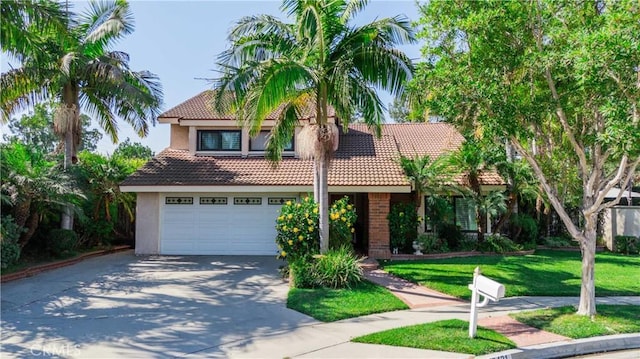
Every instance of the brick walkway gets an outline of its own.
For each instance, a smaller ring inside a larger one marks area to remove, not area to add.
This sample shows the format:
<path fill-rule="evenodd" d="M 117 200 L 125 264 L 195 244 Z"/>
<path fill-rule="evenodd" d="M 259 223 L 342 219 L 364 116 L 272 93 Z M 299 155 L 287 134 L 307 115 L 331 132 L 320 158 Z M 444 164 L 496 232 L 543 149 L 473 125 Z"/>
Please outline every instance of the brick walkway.
<path fill-rule="evenodd" d="M 478 325 L 490 329 L 494 330 L 506 336 L 514 342 L 519 347 L 524 347 L 534 345 L 554 342 L 567 341 L 572 340 L 566 337 L 525 325 L 508 316 L 499 316 L 497 317 L 489 317 L 478 319 Z"/>
<path fill-rule="evenodd" d="M 372 282 L 385 287 L 400 299 L 412 309 L 416 308 L 420 308 L 461 304 L 465 301 L 424 287 L 410 282 L 406 280 L 393 276 L 384 271 L 379 269 L 373 270 L 364 270 L 365 278 Z"/>
<path fill-rule="evenodd" d="M 405 303 L 412 309 L 452 305 L 457 305 L 468 302 L 459 299 L 416 284 L 394 276 L 380 269 L 371 263 L 367 263 L 367 265 L 363 266 L 365 278 L 372 282 L 385 287 Z M 572 340 L 569 338 L 551 333 L 528 326 L 517 321 L 508 316 L 503 316 L 480 318 L 477 325 L 492 329 L 506 336 L 510 339 L 519 347 L 524 347 L 533 345 Z"/>

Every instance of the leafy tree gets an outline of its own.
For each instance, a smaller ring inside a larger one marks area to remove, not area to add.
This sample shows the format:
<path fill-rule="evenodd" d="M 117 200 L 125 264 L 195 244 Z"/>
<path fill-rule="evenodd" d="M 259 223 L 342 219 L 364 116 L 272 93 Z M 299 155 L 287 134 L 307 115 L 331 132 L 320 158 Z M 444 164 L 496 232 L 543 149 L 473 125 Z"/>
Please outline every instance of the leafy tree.
<path fill-rule="evenodd" d="M 633 176 L 640 162 L 640 111 L 638 107 L 640 96 L 640 7 L 636 1 L 559 2 L 542 0 L 501 2 L 434 1 L 422 6 L 422 36 L 427 44 L 423 51 L 428 60 L 419 73 L 420 88 L 427 93 L 425 105 L 430 111 L 440 114 L 461 128 L 472 128 L 484 137 L 502 142 L 505 138 L 530 165 L 549 201 L 574 239 L 580 243 L 582 254 L 582 280 L 578 314 L 592 316 L 596 314 L 594 275 L 597 215 L 603 210 L 616 204 L 619 200 L 604 202 L 605 193 L 616 186 L 624 188 Z M 578 200 L 579 222 L 574 224 L 559 194 L 569 177 L 558 176 L 548 158 L 565 158 L 568 163 L 576 164 L 573 174 L 579 181 L 581 191 Z"/>
<path fill-rule="evenodd" d="M 122 157 L 126 159 L 142 159 L 147 160 L 151 159 L 155 155 L 153 151 L 149 147 L 137 142 L 132 143 L 128 137 L 124 142 L 121 142 L 115 150 L 112 156 L 118 157 Z"/>
<path fill-rule="evenodd" d="M 397 123 L 401 123 L 410 122 L 411 110 L 410 104 L 406 100 L 401 97 L 396 97 L 391 104 L 389 104 L 388 112 L 391 119 L 392 119 Z"/>
<path fill-rule="evenodd" d="M 0 95 L 0 104 L 5 117 L 15 110 L 24 109 L 43 100 L 52 100 L 61 102 L 54 115 L 54 131 L 64 138 L 65 158 L 65 169 L 74 162 L 81 136 L 80 109 L 88 111 L 98 122 L 107 135 L 117 143 L 117 118 L 121 118 L 135 129 L 140 136 L 147 135 L 149 123 L 156 120 L 162 100 L 162 91 L 157 76 L 147 71 L 132 71 L 129 67 L 129 55 L 123 52 L 110 50 L 115 43 L 134 30 L 132 14 L 126 1 L 115 0 L 103 2 L 90 1 L 88 11 L 83 15 L 68 14 L 65 28 L 38 32 L 38 27 L 29 28 L 25 36 L 12 39 L 15 49 L 20 52 L 21 67 L 3 73 L 0 82 L 3 90 Z M 73 217 L 68 210 L 62 221 L 62 228 L 69 229 L 73 228 Z M 36 38 L 39 46 L 29 47 L 30 38 Z M 10 22 L 20 23 L 16 18 L 10 18 Z M 14 11 L 11 16 L 20 15 Z"/>
<path fill-rule="evenodd" d="M 31 146 L 37 147 L 47 153 L 53 152 L 56 147 L 57 137 L 53 131 L 53 117 L 47 106 L 43 104 L 37 104 L 31 113 L 22 115 L 20 119 L 15 119 L 7 124 L 10 132 L 3 135 L 3 139 L 8 142 L 21 142 Z"/>
<path fill-rule="evenodd" d="M 332 108 L 345 127 L 356 111 L 360 112 L 366 123 L 380 135 L 380 124 L 383 120 L 383 106 L 373 87 L 377 87 L 399 95 L 412 72 L 412 63 L 406 55 L 396 48 L 398 44 L 415 41 L 409 21 L 401 16 L 379 19 L 362 26 L 355 26 L 350 21 L 368 4 L 367 0 L 321 0 L 317 1 L 283 0 L 282 9 L 293 19 L 293 23 L 287 23 L 268 15 L 249 16 L 239 20 L 229 33 L 231 47 L 219 56 L 222 76 L 214 82 L 217 88 L 216 107 L 223 113 L 234 112 L 239 121 L 248 127 L 251 135 L 255 135 L 260 131 L 264 118 L 277 109 L 281 109 L 280 115 L 271 131 L 266 150 L 268 158 L 275 162 L 280 161 L 282 150 L 289 142 L 302 115 L 311 111 L 311 123 L 304 127 L 298 139 L 298 147 L 301 157 L 314 159 L 314 198 L 318 201 L 320 210 L 320 251 L 327 252 L 329 235 L 327 175 L 331 156 L 338 146 L 338 130 L 332 119 Z"/>
<path fill-rule="evenodd" d="M 8 142 L 19 142 L 39 148 L 48 153 L 53 151 L 57 152 L 62 150 L 63 143 L 59 142 L 58 137 L 53 130 L 54 123 L 53 114 L 47 105 L 43 104 L 36 104 L 32 112 L 25 114 L 19 119 L 15 119 L 7 124 L 11 133 L 3 134 L 3 139 Z M 80 149 L 94 152 L 97 148 L 97 144 L 102 138 L 102 133 L 97 129 L 90 129 L 91 119 L 85 115 L 81 115 L 80 118 L 82 127 Z"/>

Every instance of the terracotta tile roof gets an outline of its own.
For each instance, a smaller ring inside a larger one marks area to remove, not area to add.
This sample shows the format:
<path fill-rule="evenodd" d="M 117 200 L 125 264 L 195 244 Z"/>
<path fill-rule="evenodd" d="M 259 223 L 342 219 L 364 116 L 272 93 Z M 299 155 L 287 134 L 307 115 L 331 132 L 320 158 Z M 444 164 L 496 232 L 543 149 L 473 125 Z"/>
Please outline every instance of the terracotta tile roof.
<path fill-rule="evenodd" d="M 214 90 L 206 90 L 161 114 L 158 118 L 176 118 L 192 120 L 235 120 L 234 116 L 230 114 L 223 114 L 216 111 L 214 107 Z M 305 108 L 304 106 L 300 119 L 308 119 L 315 116 L 315 108 L 314 104 L 310 102 Z M 278 118 L 282 109 L 279 108 L 266 117 L 272 120 Z M 331 108 L 329 112 L 329 117 L 335 117 L 335 112 Z"/>
<path fill-rule="evenodd" d="M 411 157 L 417 155 L 428 155 L 434 158 L 459 147 L 464 139 L 451 125 L 443 123 L 408 123 L 406 124 L 383 124 L 381 138 L 376 138 L 365 124 L 351 124 L 347 133 L 341 133 L 339 148 L 331 162 L 328 180 L 330 186 L 410 186 L 397 163 L 398 154 Z M 123 182 L 122 186 L 214 185 L 312 185 L 312 162 L 293 158 L 284 158 L 275 169 L 265 158 L 251 157 L 226 157 L 194 156 L 185 150 L 166 149 Z M 174 118 L 194 120 L 234 120 L 233 116 L 216 112 L 213 107 L 213 91 L 204 91 L 160 115 L 159 118 Z M 503 184 L 502 179 L 495 173 L 485 173 L 480 180 L 484 184 Z M 314 107 L 311 103 L 304 111 L 302 118 L 310 118 L 314 112 Z M 274 119 L 278 118 L 279 110 L 275 110 L 267 119 Z M 461 184 L 465 181 L 462 175 L 455 180 Z"/>
<path fill-rule="evenodd" d="M 447 152 L 456 150 L 460 146 L 464 139 L 454 127 L 445 123 L 403 123 L 399 124 L 384 124 L 382 128 L 382 134 L 394 137 L 401 154 L 408 157 L 412 157 L 416 155 L 428 155 L 432 158 L 436 158 Z M 349 127 L 350 131 L 354 131 L 370 133 L 367 126 L 363 124 L 351 124 Z"/>
<path fill-rule="evenodd" d="M 193 156 L 186 150 L 166 149 L 120 184 L 124 186 L 212 185 L 312 185 L 312 161 L 293 158 L 284 158 L 275 169 L 266 159 L 257 157 L 223 157 Z M 341 134 L 339 149 L 331 162 L 328 179 L 329 186 L 408 186 L 409 184 L 395 161 L 397 151 L 394 138 L 388 135 L 376 140 L 371 134 L 349 134 Z"/>

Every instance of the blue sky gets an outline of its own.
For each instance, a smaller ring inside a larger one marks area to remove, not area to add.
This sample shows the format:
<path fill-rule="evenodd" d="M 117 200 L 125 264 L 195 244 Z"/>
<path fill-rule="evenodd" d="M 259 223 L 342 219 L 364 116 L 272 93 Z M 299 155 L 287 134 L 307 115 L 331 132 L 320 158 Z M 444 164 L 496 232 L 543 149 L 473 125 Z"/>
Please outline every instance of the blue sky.
<path fill-rule="evenodd" d="M 152 1 L 132 0 L 131 5 L 135 20 L 135 32 L 123 39 L 114 49 L 129 53 L 131 68 L 135 70 L 148 70 L 160 76 L 164 91 L 164 111 L 205 90 L 210 89 L 212 85 L 204 79 L 216 77 L 215 68 L 216 56 L 228 46 L 227 37 L 228 31 L 237 20 L 244 16 L 258 14 L 272 14 L 281 18 L 285 16 L 279 9 L 281 2 L 273 0 L 251 1 L 168 1 L 156 0 Z M 412 20 L 418 20 L 418 10 L 414 0 L 399 0 L 393 1 L 373 0 L 364 11 L 356 19 L 356 23 L 364 23 L 376 18 L 387 17 L 403 14 Z M 149 135 L 141 140 L 127 123 L 119 122 L 119 134 L 121 142 L 128 137 L 134 142 L 139 142 L 149 146 L 156 153 L 169 146 L 169 126 L 165 124 L 158 124 L 150 129 Z M 401 47 L 411 58 L 418 59 L 420 55 L 420 44 Z M 115 147 L 106 136 L 99 144 L 99 151 L 103 153 L 111 153 Z M 78 2 L 74 4 L 74 11 L 81 12 L 86 3 Z M 392 99 L 388 94 L 380 93 L 383 103 L 388 104 Z"/>

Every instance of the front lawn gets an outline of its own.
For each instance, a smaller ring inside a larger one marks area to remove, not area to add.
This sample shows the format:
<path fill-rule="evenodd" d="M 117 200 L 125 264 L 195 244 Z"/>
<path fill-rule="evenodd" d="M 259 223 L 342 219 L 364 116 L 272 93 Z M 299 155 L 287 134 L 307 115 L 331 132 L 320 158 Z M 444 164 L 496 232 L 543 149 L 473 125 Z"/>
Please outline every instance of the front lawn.
<path fill-rule="evenodd" d="M 575 339 L 592 337 L 596 336 L 640 332 L 640 306 L 636 305 L 596 305 L 597 314 L 592 321 L 590 317 L 576 315 L 576 307 L 570 306 L 515 313 L 509 315 L 519 321 L 530 326 Z"/>
<path fill-rule="evenodd" d="M 331 289 L 325 288 L 303 289 L 293 288 L 289 291 L 287 303 L 287 307 L 308 315 L 323 322 L 329 322 L 376 313 L 408 309 L 407 305 L 396 297 L 385 288 L 364 280 L 356 286 L 349 289 Z"/>
<path fill-rule="evenodd" d="M 483 274 L 505 285 L 506 296 L 578 296 L 580 292 L 581 257 L 580 252 L 541 250 L 532 255 L 516 256 L 480 256 L 460 258 L 422 260 L 418 261 L 395 261 L 384 264 L 384 269 L 390 273 L 441 292 L 465 299 L 470 299 L 470 292 L 466 285 L 472 282 L 474 267 L 480 266 Z M 596 258 L 595 272 L 596 284 L 596 295 L 603 296 L 639 295 L 640 291 L 640 256 L 626 256 L 609 253 L 597 253 Z"/>
<path fill-rule="evenodd" d="M 457 319 L 453 319 L 392 329 L 355 338 L 351 341 L 364 343 L 390 345 L 442 351 L 481 355 L 516 348 L 515 344 L 505 336 L 492 330 L 478 327 L 476 338 L 472 339 L 468 337 L 468 322 Z"/>

